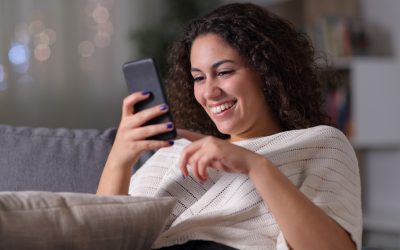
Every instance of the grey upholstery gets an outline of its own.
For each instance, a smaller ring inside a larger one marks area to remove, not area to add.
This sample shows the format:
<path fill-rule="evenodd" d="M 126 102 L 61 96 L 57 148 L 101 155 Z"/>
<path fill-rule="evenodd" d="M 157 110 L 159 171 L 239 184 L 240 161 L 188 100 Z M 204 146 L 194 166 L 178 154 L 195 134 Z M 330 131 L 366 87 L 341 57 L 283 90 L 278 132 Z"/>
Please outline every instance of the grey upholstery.
<path fill-rule="evenodd" d="M 96 189 L 105 161 L 110 150 L 115 136 L 115 129 L 112 128 L 102 131 L 91 129 L 75 129 L 75 130 L 60 128 L 55 129 L 43 128 L 17 127 L 4 125 L 0 125 L 0 191 L 12 191 L 33 190 L 63 192 L 73 192 L 94 193 Z"/>

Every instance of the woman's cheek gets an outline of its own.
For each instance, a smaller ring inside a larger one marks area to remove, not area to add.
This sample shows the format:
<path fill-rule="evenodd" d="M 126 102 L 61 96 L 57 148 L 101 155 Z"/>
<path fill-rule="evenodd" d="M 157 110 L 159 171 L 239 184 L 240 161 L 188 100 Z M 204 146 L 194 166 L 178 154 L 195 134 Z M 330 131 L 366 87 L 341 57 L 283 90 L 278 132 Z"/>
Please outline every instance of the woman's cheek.
<path fill-rule="evenodd" d="M 194 92 L 195 98 L 198 103 L 204 107 L 205 107 L 205 103 L 203 98 L 202 97 L 202 86 L 195 84 L 194 87 Z"/>

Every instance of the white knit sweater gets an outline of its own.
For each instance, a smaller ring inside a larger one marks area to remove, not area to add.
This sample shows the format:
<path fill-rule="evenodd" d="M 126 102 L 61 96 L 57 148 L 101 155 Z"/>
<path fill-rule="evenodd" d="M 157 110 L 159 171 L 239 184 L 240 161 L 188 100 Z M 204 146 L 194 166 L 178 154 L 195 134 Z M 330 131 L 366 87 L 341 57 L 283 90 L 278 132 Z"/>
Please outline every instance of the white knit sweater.
<path fill-rule="evenodd" d="M 129 194 L 136 196 L 172 196 L 177 198 L 177 204 L 173 210 L 165 229 L 153 246 L 155 248 L 177 244 L 197 239 L 215 241 L 239 249 L 288 249 L 285 240 L 271 212 L 256 191 L 255 187 L 247 175 L 221 172 L 209 168 L 209 179 L 202 185 L 190 176 L 183 178 L 178 166 L 181 150 L 191 142 L 181 138 L 171 147 L 159 150 L 132 176 Z M 360 180 L 357 160 L 353 149 L 345 136 L 337 129 L 326 126 L 318 126 L 308 129 L 287 131 L 270 136 L 243 140 L 234 143 L 269 158 L 289 180 L 315 204 L 338 223 L 349 233 L 359 249 L 361 248 L 362 221 Z"/>

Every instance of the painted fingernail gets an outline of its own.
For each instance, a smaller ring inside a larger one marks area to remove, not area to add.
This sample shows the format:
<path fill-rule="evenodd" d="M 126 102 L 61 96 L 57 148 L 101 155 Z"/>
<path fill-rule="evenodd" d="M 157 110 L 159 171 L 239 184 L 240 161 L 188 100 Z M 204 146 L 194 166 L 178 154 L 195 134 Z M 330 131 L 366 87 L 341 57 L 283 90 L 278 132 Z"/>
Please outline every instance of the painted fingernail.
<path fill-rule="evenodd" d="M 171 145 L 174 145 L 174 141 L 169 141 L 170 146 Z"/>
<path fill-rule="evenodd" d="M 142 94 L 143 95 L 147 96 L 148 94 L 149 96 L 151 92 L 149 91 L 143 91 Z"/>
<path fill-rule="evenodd" d="M 161 104 L 163 105 L 160 105 L 160 110 L 167 110 L 168 108 L 169 107 L 165 104 Z"/>
<path fill-rule="evenodd" d="M 166 127 L 169 129 L 172 129 L 174 126 L 172 122 L 168 122 L 170 123 L 167 123 Z"/>

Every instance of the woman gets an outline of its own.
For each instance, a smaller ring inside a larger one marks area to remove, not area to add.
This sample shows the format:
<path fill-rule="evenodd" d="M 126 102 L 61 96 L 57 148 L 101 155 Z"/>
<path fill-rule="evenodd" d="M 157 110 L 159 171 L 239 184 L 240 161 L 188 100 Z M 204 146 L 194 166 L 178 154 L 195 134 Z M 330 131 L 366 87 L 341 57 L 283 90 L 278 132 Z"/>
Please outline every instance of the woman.
<path fill-rule="evenodd" d="M 181 139 L 173 142 L 144 140 L 148 136 L 169 131 L 172 127 L 165 124 L 141 127 L 146 121 L 165 112 L 164 108 L 156 107 L 137 113 L 132 108 L 135 104 L 148 98 L 148 93 L 134 93 L 124 100 L 122 117 L 114 145 L 107 161 L 98 189 L 98 194 L 128 194 L 144 196 L 173 196 L 177 198 L 177 204 L 172 213 L 166 229 L 154 244 L 154 248 L 182 249 L 201 239 L 202 244 L 216 242 L 221 249 L 309 249 L 355 249 L 361 246 L 361 219 L 360 182 L 356 157 L 354 151 L 344 135 L 334 128 L 322 125 L 327 123 L 327 117 L 323 111 L 320 90 L 320 71 L 314 60 L 313 50 L 306 36 L 298 33 L 285 21 L 252 4 L 231 4 L 220 7 L 204 17 L 194 20 L 187 26 L 183 38 L 175 43 L 170 53 L 170 69 L 167 81 L 172 110 L 178 127 L 213 135 L 201 137 L 181 129 L 181 133 L 193 140 Z M 159 149 L 131 178 L 132 167 L 139 159 L 141 151 Z"/>

